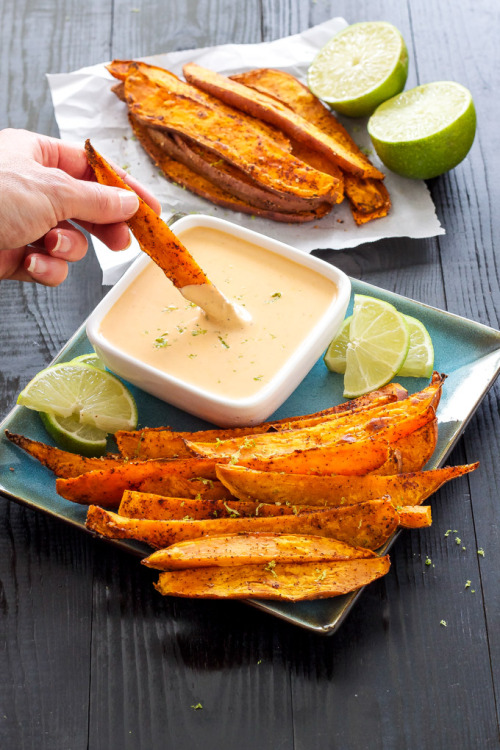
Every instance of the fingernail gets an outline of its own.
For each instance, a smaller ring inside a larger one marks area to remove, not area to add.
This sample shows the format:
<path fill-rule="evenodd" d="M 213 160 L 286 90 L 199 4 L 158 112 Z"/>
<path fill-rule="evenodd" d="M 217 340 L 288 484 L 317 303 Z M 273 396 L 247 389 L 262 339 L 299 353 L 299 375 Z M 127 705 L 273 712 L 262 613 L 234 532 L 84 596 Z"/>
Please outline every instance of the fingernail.
<path fill-rule="evenodd" d="M 71 243 L 69 239 L 66 235 L 61 232 L 57 232 L 57 241 L 55 246 L 52 251 L 52 254 L 57 253 L 61 253 L 63 254 L 69 251 L 71 247 Z"/>
<path fill-rule="evenodd" d="M 45 260 L 40 256 L 36 256 L 31 256 L 29 265 L 27 269 L 28 272 L 38 275 L 42 275 L 46 272 L 47 268 L 47 264 Z"/>
<path fill-rule="evenodd" d="M 136 194 L 130 191 L 126 190 L 121 190 L 120 195 L 120 202 L 122 210 L 125 215 L 131 215 L 136 212 L 139 206 L 139 200 Z"/>

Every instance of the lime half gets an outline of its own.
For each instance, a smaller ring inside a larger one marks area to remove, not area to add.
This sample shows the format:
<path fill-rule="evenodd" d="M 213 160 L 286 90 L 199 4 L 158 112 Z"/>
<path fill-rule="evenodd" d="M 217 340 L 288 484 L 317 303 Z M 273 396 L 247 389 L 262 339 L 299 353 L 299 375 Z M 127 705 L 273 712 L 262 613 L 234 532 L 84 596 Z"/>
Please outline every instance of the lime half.
<path fill-rule="evenodd" d="M 113 433 L 119 430 L 131 430 L 137 426 L 137 408 L 132 395 L 119 379 L 110 373 L 85 364 L 68 362 L 54 365 L 38 373 L 19 395 L 17 403 L 37 411 L 44 412 L 56 417 L 68 417 L 75 416 L 81 424 L 93 426 L 105 432 Z"/>
<path fill-rule="evenodd" d="M 107 445 L 106 437 L 107 433 L 93 426 L 81 424 L 77 416 L 63 417 L 59 417 L 41 412 L 40 416 L 45 428 L 49 434 L 55 441 L 60 448 L 86 456 L 99 456 L 105 453 Z"/>
<path fill-rule="evenodd" d="M 334 36 L 318 53 L 309 67 L 308 76 L 308 84 L 311 91 L 337 111 L 348 116 L 355 117 L 370 115 L 378 105 L 402 91 L 406 82 L 408 71 L 408 55 L 405 43 L 398 29 L 388 22 L 364 22 L 351 25 Z"/>
<path fill-rule="evenodd" d="M 346 367 L 346 350 L 349 342 L 350 330 L 350 324 L 353 316 L 349 316 L 344 320 L 340 329 L 336 336 L 329 345 L 324 357 L 324 361 L 328 369 L 333 372 L 344 374 Z"/>
<path fill-rule="evenodd" d="M 350 325 L 350 338 L 346 352 L 346 369 L 344 379 L 344 396 L 350 398 L 359 396 L 376 389 L 388 383 L 400 369 L 407 355 L 410 342 L 410 333 L 403 315 L 397 311 L 395 307 L 384 301 L 363 295 L 355 295 L 353 315 Z"/>
<path fill-rule="evenodd" d="M 427 179 L 437 176 L 453 168 L 465 158 L 473 143 L 476 129 L 476 114 L 470 90 L 455 82 L 445 81 L 426 84 L 404 92 L 381 104 L 368 121 L 368 131 L 378 156 L 391 171 L 410 178 Z"/>
<path fill-rule="evenodd" d="M 431 338 L 425 326 L 417 319 L 413 317 L 404 315 L 404 317 L 409 329 L 410 337 L 410 344 L 407 356 L 398 374 L 403 377 L 430 377 L 433 371 L 434 357 L 434 351 Z"/>

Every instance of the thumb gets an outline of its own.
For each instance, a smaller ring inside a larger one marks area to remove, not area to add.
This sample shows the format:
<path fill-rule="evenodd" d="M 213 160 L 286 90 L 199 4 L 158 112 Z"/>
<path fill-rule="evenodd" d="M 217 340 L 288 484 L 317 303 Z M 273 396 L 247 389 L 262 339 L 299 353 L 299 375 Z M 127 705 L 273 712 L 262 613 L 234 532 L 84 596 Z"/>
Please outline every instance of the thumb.
<path fill-rule="evenodd" d="M 89 182 L 65 176 L 63 190 L 55 190 L 54 197 L 56 202 L 59 221 L 70 219 L 99 224 L 110 224 L 122 222 L 134 215 L 139 207 L 139 197 L 131 190 L 107 186 L 94 182 Z"/>

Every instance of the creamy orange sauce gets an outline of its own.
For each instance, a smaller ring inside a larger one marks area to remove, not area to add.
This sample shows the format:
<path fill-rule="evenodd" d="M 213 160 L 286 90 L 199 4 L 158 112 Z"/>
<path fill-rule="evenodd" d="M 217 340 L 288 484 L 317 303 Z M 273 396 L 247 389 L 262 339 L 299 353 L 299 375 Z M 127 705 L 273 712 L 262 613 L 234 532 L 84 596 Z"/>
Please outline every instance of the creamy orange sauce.
<path fill-rule="evenodd" d="M 294 351 L 301 346 L 313 326 L 325 312 L 337 293 L 336 285 L 316 272 L 279 255 L 215 229 L 196 227 L 183 231 L 179 236 L 211 281 L 226 297 L 249 313 L 251 322 L 213 322 L 199 307 L 187 301 L 153 262 L 147 266 L 137 277 L 105 316 L 100 327 L 101 334 L 118 348 L 144 363 L 206 391 L 232 398 L 250 397 L 272 378 Z"/>

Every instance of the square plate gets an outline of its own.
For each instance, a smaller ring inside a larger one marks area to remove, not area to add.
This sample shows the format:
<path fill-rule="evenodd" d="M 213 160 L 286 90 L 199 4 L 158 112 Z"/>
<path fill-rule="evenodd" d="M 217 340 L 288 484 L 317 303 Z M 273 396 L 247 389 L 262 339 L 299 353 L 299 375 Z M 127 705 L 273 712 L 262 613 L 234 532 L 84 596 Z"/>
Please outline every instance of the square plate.
<path fill-rule="evenodd" d="M 359 293 L 381 298 L 395 305 L 402 313 L 414 316 L 423 322 L 432 337 L 436 355 L 435 369 L 448 375 L 438 411 L 439 437 L 435 453 L 426 468 L 435 468 L 443 464 L 468 422 L 500 372 L 500 332 L 488 327 L 361 282 L 351 278 L 353 295 Z M 23 407 L 15 407 L 1 424 L 0 451 L 0 491 L 15 501 L 40 510 L 85 530 L 86 508 L 65 500 L 56 494 L 53 474 L 7 440 L 2 432 L 6 429 L 45 442 L 50 442 L 36 413 Z M 359 591 L 345 596 L 315 601 L 287 603 L 249 600 L 249 604 L 294 624 L 322 634 L 332 634 L 344 619 L 361 592 Z M 315 412 L 342 401 L 342 376 L 329 373 L 320 359 L 300 385 L 272 417 L 276 419 Z M 158 426 L 167 424 L 177 430 L 192 431 L 209 427 L 206 423 L 131 386 L 137 402 L 141 426 Z M 91 350 L 83 325 L 57 356 L 55 362 L 66 361 Z M 123 540 L 110 540 L 110 544 L 143 556 L 150 550 L 144 545 Z M 428 380 L 403 378 L 402 383 L 412 393 L 426 386 Z M 396 533 L 385 546 L 384 551 L 393 543 Z M 352 300 L 347 314 L 352 311 Z"/>

